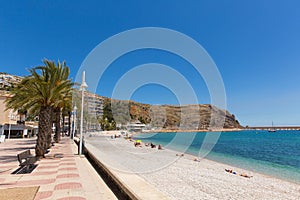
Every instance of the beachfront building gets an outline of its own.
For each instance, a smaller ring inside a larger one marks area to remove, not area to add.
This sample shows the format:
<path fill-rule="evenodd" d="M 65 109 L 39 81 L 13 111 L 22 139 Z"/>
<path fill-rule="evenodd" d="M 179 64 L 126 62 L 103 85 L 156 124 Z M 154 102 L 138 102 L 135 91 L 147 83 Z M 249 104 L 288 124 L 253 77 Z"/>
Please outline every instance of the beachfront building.
<path fill-rule="evenodd" d="M 90 115 L 96 116 L 100 118 L 102 118 L 103 114 L 103 106 L 104 108 L 103 102 L 103 98 L 96 94 L 89 93 L 85 93 L 86 97 L 85 96 L 87 103 L 87 110 Z"/>
<path fill-rule="evenodd" d="M 6 110 L 5 100 L 10 97 L 9 92 L 5 91 L 0 91 L 0 114 L 1 112 L 0 119 L 0 124 L 11 123 L 16 124 L 19 118 L 18 113 L 13 111 L 14 110 L 10 109 Z"/>
<path fill-rule="evenodd" d="M 146 125 L 142 123 L 138 120 L 133 120 L 135 121 L 132 121 L 126 125 L 127 130 L 131 132 L 141 132 L 145 129 Z"/>
<path fill-rule="evenodd" d="M 6 111 L 5 99 L 10 98 L 10 94 L 6 91 L 0 90 L 0 114 L 1 112 L 0 119 L 0 135 L 5 135 L 6 138 L 18 138 L 27 137 L 32 133 L 34 128 L 33 126 L 29 126 L 25 124 L 25 115 L 20 114 L 16 111 L 11 110 L 13 109 L 7 109 Z"/>
<path fill-rule="evenodd" d="M 101 127 L 97 119 L 102 119 L 103 115 L 104 99 L 100 96 L 99 95 L 87 92 L 88 93 L 85 93 L 86 106 L 88 114 L 88 121 L 86 122 L 87 128 L 87 130 L 100 130 L 101 128 Z"/>

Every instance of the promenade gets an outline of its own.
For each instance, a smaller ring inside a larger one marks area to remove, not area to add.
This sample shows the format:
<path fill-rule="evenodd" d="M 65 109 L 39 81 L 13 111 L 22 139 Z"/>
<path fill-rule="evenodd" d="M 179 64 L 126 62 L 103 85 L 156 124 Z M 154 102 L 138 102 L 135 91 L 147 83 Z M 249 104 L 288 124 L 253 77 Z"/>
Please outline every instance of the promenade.
<path fill-rule="evenodd" d="M 8 200 L 5 195 L 11 196 L 9 192 L 14 193 L 14 200 L 25 199 L 25 195 L 27 200 L 32 199 L 38 200 L 42 199 L 49 200 L 57 199 L 58 200 L 69 200 L 74 199 L 78 200 L 91 199 L 117 199 L 85 157 L 77 155 L 77 147 L 72 140 L 64 136 L 59 143 L 52 147 L 44 159 L 37 161 L 37 167 L 29 174 L 10 174 L 20 166 L 17 160 L 17 154 L 29 148 L 34 155 L 35 139 L 17 139 L 7 140 L 3 143 L 0 143 L 0 200 L 4 199 Z M 35 191 L 31 196 L 27 197 L 27 191 Z"/>

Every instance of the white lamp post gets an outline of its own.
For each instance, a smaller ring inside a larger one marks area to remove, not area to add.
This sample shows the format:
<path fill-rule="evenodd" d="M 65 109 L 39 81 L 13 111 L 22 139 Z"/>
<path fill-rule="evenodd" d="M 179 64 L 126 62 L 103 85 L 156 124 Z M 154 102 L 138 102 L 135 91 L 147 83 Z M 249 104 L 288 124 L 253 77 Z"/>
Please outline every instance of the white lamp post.
<path fill-rule="evenodd" d="M 8 135 L 8 139 L 10 139 L 11 129 L 11 123 L 10 122 L 13 118 L 13 114 L 11 110 L 9 113 L 9 126 Z"/>
<path fill-rule="evenodd" d="M 77 113 L 77 106 L 75 105 L 73 109 L 74 113 L 73 114 L 73 125 L 74 123 L 73 127 L 72 134 L 72 139 L 74 139 L 76 129 L 76 125 Z"/>
<path fill-rule="evenodd" d="M 70 124 L 69 128 L 70 132 L 69 135 L 70 133 L 70 138 L 73 139 L 73 129 L 74 115 L 74 111 L 71 111 L 71 115 L 70 113 L 71 117 L 69 118 L 70 120 L 69 124 Z"/>
<path fill-rule="evenodd" d="M 83 118 L 84 102 L 84 92 L 87 87 L 88 87 L 85 81 L 85 71 L 83 71 L 82 78 L 82 83 L 80 87 L 80 89 L 82 93 L 81 111 L 81 116 L 80 131 L 80 138 L 79 151 L 79 155 L 83 154 L 82 153 L 83 137 Z"/>

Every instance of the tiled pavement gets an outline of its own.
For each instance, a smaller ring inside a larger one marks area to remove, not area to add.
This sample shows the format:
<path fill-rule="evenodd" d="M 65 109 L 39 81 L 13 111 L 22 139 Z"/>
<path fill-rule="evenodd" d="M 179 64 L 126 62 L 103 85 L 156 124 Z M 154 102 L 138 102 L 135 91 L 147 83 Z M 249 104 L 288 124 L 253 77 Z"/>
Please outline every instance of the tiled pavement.
<path fill-rule="evenodd" d="M 19 174 L 15 175 L 11 173 L 18 168 L 17 154 L 27 149 L 31 149 L 31 153 L 34 154 L 35 139 L 20 139 L 6 140 L 6 142 L 0 144 L 0 189 L 16 187 L 31 186 L 40 186 L 37 194 L 34 200 L 45 199 L 52 199 L 63 200 L 72 199 L 76 200 L 93 199 L 117 199 L 92 167 L 84 156 L 77 156 L 77 148 L 73 141 L 68 138 L 64 137 L 59 144 L 55 144 L 45 158 L 37 162 L 38 165 L 31 174 Z"/>

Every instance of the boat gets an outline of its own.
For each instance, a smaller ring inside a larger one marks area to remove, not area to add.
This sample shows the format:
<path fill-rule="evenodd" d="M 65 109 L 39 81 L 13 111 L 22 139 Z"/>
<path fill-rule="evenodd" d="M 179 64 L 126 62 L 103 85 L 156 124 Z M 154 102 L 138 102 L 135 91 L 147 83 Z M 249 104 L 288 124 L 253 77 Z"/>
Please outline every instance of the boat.
<path fill-rule="evenodd" d="M 268 132 L 276 132 L 276 129 L 274 128 L 273 121 L 272 122 L 272 128 L 269 129 Z"/>

